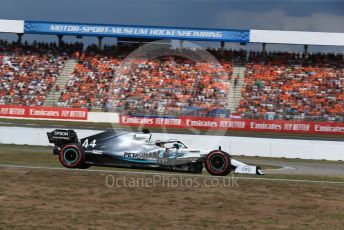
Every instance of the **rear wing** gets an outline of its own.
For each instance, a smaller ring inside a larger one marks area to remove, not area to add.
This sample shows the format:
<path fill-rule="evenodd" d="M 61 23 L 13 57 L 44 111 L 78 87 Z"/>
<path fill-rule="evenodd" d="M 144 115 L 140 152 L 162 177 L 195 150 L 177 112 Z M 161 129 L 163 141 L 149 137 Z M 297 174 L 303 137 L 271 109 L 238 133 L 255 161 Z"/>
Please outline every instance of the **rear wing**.
<path fill-rule="evenodd" d="M 49 143 L 52 143 L 56 145 L 64 144 L 69 143 L 78 143 L 78 138 L 77 133 L 73 130 L 63 130 L 57 129 L 51 132 L 47 132 Z"/>

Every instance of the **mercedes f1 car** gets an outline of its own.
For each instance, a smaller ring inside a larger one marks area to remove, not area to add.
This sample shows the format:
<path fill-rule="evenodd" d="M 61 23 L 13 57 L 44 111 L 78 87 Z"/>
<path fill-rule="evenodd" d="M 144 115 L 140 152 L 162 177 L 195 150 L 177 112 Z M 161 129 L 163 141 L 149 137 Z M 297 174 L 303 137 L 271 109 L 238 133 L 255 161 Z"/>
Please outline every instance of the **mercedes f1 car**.
<path fill-rule="evenodd" d="M 203 167 L 212 175 L 221 176 L 228 175 L 232 170 L 236 173 L 263 175 L 259 166 L 251 166 L 233 159 L 230 155 L 219 148 L 211 151 L 194 149 L 190 148 L 180 140 L 152 140 L 152 135 L 146 128 L 142 133 L 128 132 L 122 132 L 111 130 L 99 133 L 79 140 L 77 134 L 74 130 L 57 130 L 47 133 L 49 142 L 54 144 L 53 154 L 59 155 L 59 159 L 62 165 L 68 168 L 77 168 L 84 169 L 93 166 L 101 166 L 135 168 L 140 168 L 197 173 L 202 173 Z"/>

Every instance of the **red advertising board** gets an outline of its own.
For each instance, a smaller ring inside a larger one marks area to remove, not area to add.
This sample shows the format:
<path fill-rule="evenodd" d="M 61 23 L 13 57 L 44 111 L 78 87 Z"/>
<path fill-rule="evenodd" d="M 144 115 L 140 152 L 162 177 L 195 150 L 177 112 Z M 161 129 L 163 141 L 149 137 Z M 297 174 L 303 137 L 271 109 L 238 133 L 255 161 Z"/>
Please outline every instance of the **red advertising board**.
<path fill-rule="evenodd" d="M 204 130 L 229 130 L 244 131 L 267 132 L 299 133 L 316 134 L 344 134 L 344 123 L 324 122 L 316 122 L 294 121 L 272 120 L 241 119 L 221 118 L 188 117 L 169 118 L 143 117 L 135 117 L 124 115 L 120 115 L 120 125 L 134 126 L 157 127 L 182 128 L 186 129 L 190 128 Z"/>
<path fill-rule="evenodd" d="M 35 118 L 54 119 L 77 120 L 87 120 L 88 116 L 88 110 L 80 108 L 77 109 L 73 108 L 61 108 L 53 107 L 23 106 L 0 105 L 0 117 L 7 117 L 30 118 Z"/>

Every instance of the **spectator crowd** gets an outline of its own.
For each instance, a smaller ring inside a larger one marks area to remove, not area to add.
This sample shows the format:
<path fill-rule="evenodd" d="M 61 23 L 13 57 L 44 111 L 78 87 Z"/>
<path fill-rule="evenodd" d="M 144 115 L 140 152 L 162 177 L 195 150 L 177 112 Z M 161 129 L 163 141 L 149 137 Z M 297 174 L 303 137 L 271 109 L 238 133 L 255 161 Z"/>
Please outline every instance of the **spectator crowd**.
<path fill-rule="evenodd" d="M 279 118 L 286 119 L 301 119 L 334 120 L 344 118 L 344 64 L 343 55 L 323 54 L 312 54 L 305 57 L 304 56 L 290 53 L 272 53 L 268 54 L 258 53 L 251 53 L 249 57 L 249 62 L 246 67 L 245 85 L 242 89 L 242 99 L 238 108 L 237 112 L 244 114 L 248 117 L 261 118 L 267 113 L 272 114 Z"/>
<path fill-rule="evenodd" d="M 152 59 L 145 57 L 136 58 L 128 64 L 123 64 L 125 55 L 117 55 L 104 51 L 100 53 L 95 53 L 92 48 L 92 52 L 86 52 L 80 58 L 78 63 L 59 99 L 58 106 L 86 107 L 96 109 L 106 109 L 114 111 L 134 114 L 167 115 L 175 115 L 186 114 L 191 111 L 200 111 L 205 113 L 218 108 L 225 109 L 227 105 L 227 96 L 229 89 L 229 78 L 231 75 L 232 67 L 230 62 L 222 60 L 222 64 L 202 62 L 196 63 L 186 58 L 182 58 L 175 56 L 164 56 Z"/>
<path fill-rule="evenodd" d="M 62 93 L 55 105 L 62 107 L 86 107 L 91 109 L 106 110 L 138 115 L 209 115 L 211 111 L 228 109 L 228 93 L 230 89 L 229 81 L 233 70 L 233 63 L 245 63 L 246 69 L 243 86 L 237 86 L 239 80 L 238 76 L 234 79 L 235 88 L 241 90 L 242 98 L 235 112 L 249 118 L 264 118 L 267 114 L 284 119 L 313 119 L 337 120 L 344 118 L 344 64 L 343 55 L 327 54 L 303 54 L 283 52 L 258 52 L 207 50 L 220 62 L 191 60 L 188 56 L 195 56 L 198 51 L 187 50 L 187 55 L 180 55 L 176 49 L 167 55 L 148 57 L 139 55 L 129 61 L 125 58 L 132 50 L 109 46 L 99 51 L 96 46 L 90 46 L 83 50 L 82 44 L 78 43 L 59 46 L 53 43 L 18 44 L 0 40 L 0 104 L 42 106 L 50 90 L 57 90 Z M 54 86 L 65 64 L 71 58 L 77 59 L 77 64 L 66 85 L 61 88 Z"/>
<path fill-rule="evenodd" d="M 20 45 L 16 43 L 10 43 L 6 41 L 0 41 L 0 104 L 4 104 L 42 106 L 50 90 L 54 85 L 58 76 L 63 68 L 65 63 L 69 56 L 68 52 L 65 50 L 72 50 L 72 47 L 67 46 L 58 48 L 55 44 L 35 43 L 29 45 L 26 43 Z"/>

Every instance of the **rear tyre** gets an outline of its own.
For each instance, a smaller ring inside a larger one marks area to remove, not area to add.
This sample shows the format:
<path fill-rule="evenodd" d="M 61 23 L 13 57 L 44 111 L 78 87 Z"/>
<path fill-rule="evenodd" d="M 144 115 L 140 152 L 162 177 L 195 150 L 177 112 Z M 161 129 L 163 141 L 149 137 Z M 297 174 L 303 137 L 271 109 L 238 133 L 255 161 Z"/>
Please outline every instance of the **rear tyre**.
<path fill-rule="evenodd" d="M 224 176 L 228 175 L 231 171 L 231 159 L 228 153 L 219 150 L 215 150 L 211 152 L 210 152 L 206 158 L 205 163 L 204 161 L 205 167 L 206 169 L 209 174 L 217 176 Z"/>
<path fill-rule="evenodd" d="M 76 144 L 66 144 L 61 150 L 59 154 L 59 159 L 62 165 L 68 168 L 83 168 L 85 165 L 84 160 L 85 162 L 85 155 L 83 150 L 82 147 Z"/>

